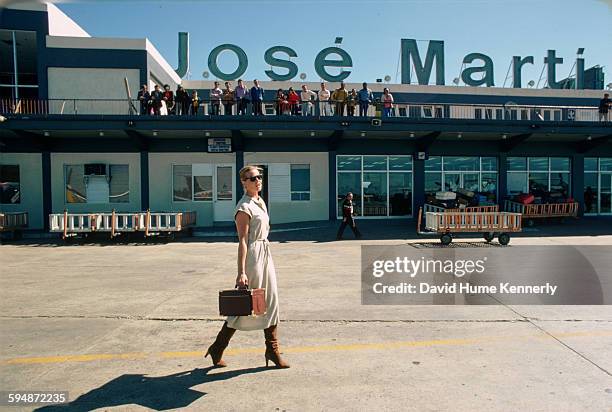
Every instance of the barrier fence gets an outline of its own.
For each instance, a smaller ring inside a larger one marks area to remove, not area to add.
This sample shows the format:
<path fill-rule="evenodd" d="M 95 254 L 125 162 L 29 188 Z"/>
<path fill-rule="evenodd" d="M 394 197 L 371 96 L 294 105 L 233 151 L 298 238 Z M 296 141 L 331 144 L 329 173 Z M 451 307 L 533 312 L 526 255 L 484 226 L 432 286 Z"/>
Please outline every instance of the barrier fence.
<path fill-rule="evenodd" d="M 130 212 L 78 213 L 68 213 L 66 210 L 63 214 L 49 214 L 49 225 L 51 233 L 62 233 L 63 238 L 80 234 L 100 232 L 110 233 L 111 238 L 124 233 L 143 232 L 145 236 L 153 236 L 162 233 L 175 233 L 190 229 L 196 225 L 196 212 L 191 211 L 185 212 Z"/>
<path fill-rule="evenodd" d="M 307 116 L 348 116 L 348 104 L 337 105 L 335 101 L 316 101 L 291 104 L 274 100 L 265 100 L 259 104 L 234 102 L 226 107 L 221 100 L 219 104 L 206 100 L 200 100 L 196 105 L 175 103 L 173 107 L 160 107 L 160 114 L 150 114 L 148 110 L 142 108 L 139 101 L 123 99 L 51 99 L 47 100 L 35 99 L 0 99 L 0 113 L 20 115 L 110 115 L 159 116 L 166 113 L 170 116 L 236 116 L 241 115 L 252 116 L 260 112 L 264 116 L 282 115 Z M 397 100 L 390 110 L 389 117 L 413 119 L 447 119 L 531 121 L 542 122 L 554 121 L 561 122 L 600 122 L 598 107 L 585 106 L 545 106 L 509 104 L 499 105 L 483 105 L 448 103 L 431 103 L 404 101 Z M 383 103 L 373 102 L 367 108 L 367 117 L 383 116 Z M 357 104 L 354 108 L 354 114 L 359 116 L 359 108 Z"/>

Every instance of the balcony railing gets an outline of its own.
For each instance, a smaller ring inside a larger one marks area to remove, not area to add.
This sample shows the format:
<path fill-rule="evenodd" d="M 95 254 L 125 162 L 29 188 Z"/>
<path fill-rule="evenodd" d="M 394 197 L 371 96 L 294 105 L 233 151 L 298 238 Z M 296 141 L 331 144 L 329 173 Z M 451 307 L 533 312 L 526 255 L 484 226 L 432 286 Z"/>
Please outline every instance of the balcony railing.
<path fill-rule="evenodd" d="M 177 103 L 171 108 L 166 107 L 164 103 L 161 107 L 143 106 L 136 99 L 130 102 L 126 99 L 105 100 L 97 99 L 52 99 L 46 100 L 22 99 L 18 100 L 8 99 L 0 99 L 0 113 L 7 115 L 97 115 L 170 116 L 217 116 L 234 115 L 254 116 L 259 106 L 248 102 L 235 102 L 228 106 L 223 103 L 217 104 L 202 99 L 195 106 L 189 102 L 183 105 Z M 390 111 L 389 117 L 409 119 L 445 119 L 527 121 L 546 122 L 550 121 L 563 122 L 599 122 L 600 118 L 597 107 L 579 106 L 552 106 L 507 104 L 503 105 L 482 104 L 434 103 L 396 101 Z M 266 116 L 284 115 L 289 116 L 335 116 L 340 115 L 335 102 L 323 102 L 317 101 L 292 105 L 286 102 L 270 101 L 261 102 L 261 115 Z M 383 105 L 377 102 L 369 104 L 366 115 L 370 117 L 384 116 Z M 341 115 L 349 115 L 348 108 L 345 104 Z M 359 116 L 359 105 L 354 106 L 354 115 Z"/>

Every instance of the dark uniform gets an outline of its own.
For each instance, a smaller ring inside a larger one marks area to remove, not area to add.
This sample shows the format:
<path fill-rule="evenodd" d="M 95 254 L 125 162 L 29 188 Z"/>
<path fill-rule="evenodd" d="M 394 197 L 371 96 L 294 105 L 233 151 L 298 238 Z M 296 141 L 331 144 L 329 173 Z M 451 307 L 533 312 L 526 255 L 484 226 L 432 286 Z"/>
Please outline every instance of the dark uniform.
<path fill-rule="evenodd" d="M 342 206 L 343 214 L 343 219 L 337 234 L 337 239 L 341 240 L 345 228 L 348 224 L 357 238 L 361 238 L 361 234 L 357 228 L 355 221 L 353 217 L 353 204 L 352 200 L 345 199 Z"/>

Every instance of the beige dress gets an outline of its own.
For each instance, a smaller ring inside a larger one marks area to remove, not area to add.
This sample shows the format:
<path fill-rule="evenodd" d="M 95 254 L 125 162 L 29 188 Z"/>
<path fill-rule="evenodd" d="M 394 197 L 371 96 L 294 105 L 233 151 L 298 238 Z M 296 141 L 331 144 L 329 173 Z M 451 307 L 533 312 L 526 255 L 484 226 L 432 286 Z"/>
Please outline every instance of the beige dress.
<path fill-rule="evenodd" d="M 262 330 L 279 323 L 279 310 L 277 286 L 275 269 L 270 250 L 270 246 L 267 239 L 270 228 L 269 219 L 266 206 L 262 198 L 256 199 L 245 194 L 238 203 L 234 211 L 234 218 L 239 211 L 245 212 L 250 218 L 247 252 L 245 270 L 250 288 L 264 288 L 266 300 L 266 314 L 261 316 L 231 316 L 227 318 L 228 327 L 240 330 Z"/>

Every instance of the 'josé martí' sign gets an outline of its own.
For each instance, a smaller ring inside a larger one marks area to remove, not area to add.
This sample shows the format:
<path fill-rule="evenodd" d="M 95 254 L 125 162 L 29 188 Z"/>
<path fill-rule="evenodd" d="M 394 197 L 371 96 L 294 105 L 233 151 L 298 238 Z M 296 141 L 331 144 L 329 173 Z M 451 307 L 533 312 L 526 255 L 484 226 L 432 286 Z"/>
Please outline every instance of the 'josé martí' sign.
<path fill-rule="evenodd" d="M 445 58 L 443 41 L 430 41 L 423 60 L 415 39 L 401 39 L 401 84 L 413 84 L 411 65 L 415 68 L 416 82 L 420 85 L 428 85 L 435 67 L 435 85 L 445 85 Z M 248 56 L 242 48 L 233 44 L 223 44 L 213 48 L 208 57 L 208 67 L 213 76 L 222 80 L 235 80 L 242 76 L 248 68 Z M 330 82 L 340 82 L 350 75 L 353 62 L 348 52 L 340 47 L 328 47 L 321 50 L 315 58 L 314 67 L 317 74 L 323 79 Z M 298 73 L 298 65 L 289 59 L 299 56 L 295 50 L 286 46 L 272 46 L 264 52 L 264 61 L 272 67 L 264 72 L 270 79 L 276 81 L 288 81 L 294 79 Z M 462 59 L 464 68 L 461 73 L 461 79 L 467 86 L 494 86 L 494 64 L 490 57 L 482 53 L 469 53 Z M 548 50 L 544 62 L 547 68 L 547 76 L 548 86 L 553 89 L 563 88 L 563 81 L 556 81 L 556 66 L 563 63 L 564 59 L 556 56 L 556 50 Z M 187 74 L 189 63 L 189 42 L 187 33 L 179 33 L 179 66 L 176 72 L 181 78 Z M 512 56 L 513 88 L 522 88 L 521 75 L 523 65 L 534 64 L 534 56 Z M 238 59 L 237 68 L 232 72 L 223 72 L 218 65 L 218 58 L 221 53 L 227 51 L 235 54 Z M 583 58 L 577 57 L 576 62 L 576 88 L 584 89 L 584 79 L 585 63 Z M 341 68 L 337 74 L 328 73 L 328 67 Z M 279 68 L 283 73 L 277 72 Z"/>

